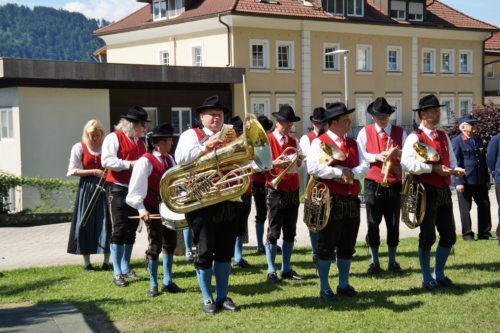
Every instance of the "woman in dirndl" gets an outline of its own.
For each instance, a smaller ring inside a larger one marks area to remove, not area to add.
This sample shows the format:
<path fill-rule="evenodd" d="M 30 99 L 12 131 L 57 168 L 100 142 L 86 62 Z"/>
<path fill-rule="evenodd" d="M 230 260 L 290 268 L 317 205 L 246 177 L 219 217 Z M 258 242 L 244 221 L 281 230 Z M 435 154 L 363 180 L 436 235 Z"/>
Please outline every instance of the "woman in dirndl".
<path fill-rule="evenodd" d="M 95 270 L 90 261 L 90 254 L 104 254 L 103 263 L 101 267 L 102 270 L 110 270 L 111 268 L 109 261 L 110 253 L 110 239 L 111 227 L 105 193 L 98 188 L 96 193 L 98 197 L 86 223 L 82 223 L 82 218 L 87 207 L 104 173 L 101 163 L 101 149 L 103 140 L 105 136 L 105 131 L 103 125 L 97 120 L 89 120 L 86 124 L 83 130 L 82 140 L 72 147 L 67 176 L 75 176 L 80 177 L 75 203 L 68 244 L 67 252 L 73 254 L 79 254 L 83 256 L 83 266 L 84 270 Z"/>

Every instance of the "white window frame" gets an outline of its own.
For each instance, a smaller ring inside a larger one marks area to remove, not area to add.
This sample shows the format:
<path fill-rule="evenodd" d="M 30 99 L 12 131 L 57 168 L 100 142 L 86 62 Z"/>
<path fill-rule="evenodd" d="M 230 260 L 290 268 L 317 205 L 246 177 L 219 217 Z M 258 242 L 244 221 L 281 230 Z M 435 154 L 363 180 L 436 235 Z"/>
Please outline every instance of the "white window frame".
<path fill-rule="evenodd" d="M 364 16 L 364 4 L 365 0 L 346 0 L 345 3 L 345 11 L 347 16 L 362 17 Z M 352 2 L 353 12 L 349 12 L 349 6 Z M 361 13 L 359 14 L 355 13 L 360 9 L 361 9 Z"/>
<path fill-rule="evenodd" d="M 452 49 L 442 49 L 441 52 L 441 62 L 440 60 L 441 66 L 441 73 L 444 74 L 453 74 L 454 72 L 454 50 Z M 448 71 L 445 70 L 444 65 L 444 56 L 445 54 L 449 54 L 450 59 L 449 62 L 450 62 L 449 67 L 450 67 Z"/>
<path fill-rule="evenodd" d="M 367 107 L 373 100 L 373 96 L 371 95 L 359 95 L 355 97 L 355 104 L 356 112 L 355 110 L 356 122 L 356 126 L 364 126 L 373 122 L 371 118 L 367 116 L 367 112 L 366 111 Z"/>
<path fill-rule="evenodd" d="M 294 68 L 294 42 L 292 41 L 276 41 L 276 68 L 278 71 L 285 70 L 283 71 L 293 70 Z M 279 51 L 280 47 L 288 47 L 288 66 L 284 67 L 280 67 L 279 64 L 280 61 L 279 56 Z"/>
<path fill-rule="evenodd" d="M 326 11 L 333 15 L 343 15 L 344 13 L 344 0 L 327 0 L 323 2 L 323 6 Z M 340 2 L 341 7 L 343 7 L 339 10 L 338 6 Z"/>
<path fill-rule="evenodd" d="M 400 95 L 396 95 L 392 96 L 388 95 L 386 99 L 389 104 L 396 107 L 396 112 L 392 113 L 389 119 L 392 124 L 399 125 L 402 123 L 402 114 L 401 116 L 402 110 L 401 112 L 402 106 L 402 96 Z"/>
<path fill-rule="evenodd" d="M 276 97 L 276 110 L 278 111 L 282 105 L 288 104 L 289 105 L 295 110 L 295 97 L 293 96 L 279 96 L 281 97 Z"/>
<path fill-rule="evenodd" d="M 459 73 L 462 74 L 472 74 L 473 55 L 472 50 L 468 49 L 464 50 L 462 49 L 460 50 L 459 51 Z M 467 57 L 467 67 L 465 71 L 462 70 L 462 55 L 466 55 Z"/>
<path fill-rule="evenodd" d="M 493 63 L 491 63 L 486 65 L 486 75 L 487 79 L 495 79 L 495 64 Z"/>
<path fill-rule="evenodd" d="M 168 5 L 168 18 L 174 18 L 180 15 L 184 12 L 184 5 L 183 0 L 169 0 Z"/>
<path fill-rule="evenodd" d="M 410 1 L 408 7 L 408 20 L 411 21 L 423 21 L 423 16 L 424 12 L 425 4 L 420 2 Z M 417 5 L 423 7 L 420 9 L 422 9 L 421 13 L 413 12 L 412 4 L 413 5 Z M 412 16 L 412 15 L 414 15 L 413 19 Z"/>
<path fill-rule="evenodd" d="M 166 0 L 153 0 L 152 6 L 153 14 L 153 21 L 163 20 L 167 18 L 168 16 L 168 1 Z M 163 13 L 162 14 L 161 5 L 164 4 L 165 6 L 165 12 Z M 158 14 L 156 11 L 157 7 L 159 9 Z"/>
<path fill-rule="evenodd" d="M 342 95 L 343 94 L 337 93 L 332 93 L 330 94 L 325 94 L 323 97 L 323 107 L 326 109 L 330 103 L 331 104 L 338 102 L 343 102 Z"/>
<path fill-rule="evenodd" d="M 445 126 L 447 126 L 453 124 L 453 121 L 455 117 L 454 114 L 454 96 L 447 95 L 439 96 L 440 104 L 444 104 L 446 105 L 440 108 L 441 116 L 440 121 L 440 125 Z"/>
<path fill-rule="evenodd" d="M 473 106 L 473 101 L 472 96 L 459 96 L 459 117 L 461 117 L 472 112 Z M 465 102 L 467 102 L 467 109 L 465 110 L 461 107 L 463 107 L 462 103 Z"/>
<path fill-rule="evenodd" d="M 269 40 L 251 39 L 249 42 L 249 64 L 251 69 L 269 69 Z M 263 52 L 263 65 L 261 66 L 254 66 L 253 47 L 254 46 L 262 46 Z"/>
<path fill-rule="evenodd" d="M 340 49 L 340 45 L 339 43 L 335 43 L 325 42 L 327 43 L 323 43 L 323 70 L 326 71 L 341 71 L 340 56 L 339 54 L 331 55 L 327 55 L 325 54 L 335 50 L 339 50 Z M 327 63 L 328 59 L 333 59 L 333 68 L 329 68 L 327 67 Z"/>
<path fill-rule="evenodd" d="M 165 66 L 171 65 L 170 52 L 170 50 L 168 49 L 163 49 L 159 51 L 159 61 L 160 65 L 167 65 Z"/>
<path fill-rule="evenodd" d="M 406 9 L 407 11 L 406 5 L 406 1 L 400 0 L 396 1 L 390 1 L 391 7 L 389 11 L 391 18 L 393 18 L 399 20 L 405 20 L 406 18 Z M 399 6 L 395 6 L 399 8 L 394 9 L 392 6 L 395 5 L 401 5 Z M 393 16 L 393 12 L 397 13 L 395 14 L 397 15 Z M 401 6 L 402 4 L 402 8 Z"/>
<path fill-rule="evenodd" d="M 429 74 L 435 74 L 436 68 L 436 49 L 434 48 L 422 48 L 422 52 L 421 53 L 422 57 L 421 62 L 422 73 Z M 430 68 L 427 70 L 425 67 L 425 61 L 426 53 L 429 53 L 431 57 L 430 60 Z"/>
<path fill-rule="evenodd" d="M 356 71 L 365 72 L 371 72 L 372 70 L 372 45 L 368 44 L 357 44 L 356 47 Z M 366 54 L 367 59 L 364 59 L 365 64 L 366 62 L 366 67 L 361 67 L 361 61 L 360 57 Z M 364 50 L 368 50 L 365 54 Z"/>
<path fill-rule="evenodd" d="M 174 130 L 174 136 L 178 136 L 188 129 L 193 127 L 192 126 L 192 111 L 190 107 L 172 107 L 171 110 L 171 119 L 170 121 Z M 184 124 L 185 112 L 189 112 L 187 117 L 188 117 L 186 124 Z M 174 113 L 177 113 L 178 117 L 177 118 L 177 122 L 174 121 Z"/>
<path fill-rule="evenodd" d="M 257 116 L 262 115 L 264 115 L 269 118 L 270 116 L 270 98 L 266 97 L 251 97 L 250 99 L 251 109 L 251 113 Z M 258 110 L 262 112 L 255 112 L 255 106 L 258 105 L 262 106 L 262 110 Z"/>
<path fill-rule="evenodd" d="M 203 47 L 202 45 L 194 45 L 191 47 L 192 65 L 192 66 L 197 67 L 203 67 L 204 64 Z M 200 54 L 198 55 L 196 54 L 196 50 L 200 49 Z"/>
<path fill-rule="evenodd" d="M 402 47 L 400 46 L 387 46 L 387 71 L 390 72 L 402 72 Z M 390 52 L 395 50 L 396 54 L 396 67 L 395 69 L 391 68 L 390 57 Z"/>
<path fill-rule="evenodd" d="M 0 141 L 10 141 L 14 140 L 14 118 L 13 109 L 11 108 L 0 108 Z"/>
<path fill-rule="evenodd" d="M 148 107 L 146 106 L 142 108 L 147 112 L 148 115 L 148 119 L 151 120 L 151 125 L 148 126 L 148 130 L 152 130 L 153 127 L 157 125 L 158 125 L 159 114 L 158 113 L 158 108 L 156 107 Z"/>

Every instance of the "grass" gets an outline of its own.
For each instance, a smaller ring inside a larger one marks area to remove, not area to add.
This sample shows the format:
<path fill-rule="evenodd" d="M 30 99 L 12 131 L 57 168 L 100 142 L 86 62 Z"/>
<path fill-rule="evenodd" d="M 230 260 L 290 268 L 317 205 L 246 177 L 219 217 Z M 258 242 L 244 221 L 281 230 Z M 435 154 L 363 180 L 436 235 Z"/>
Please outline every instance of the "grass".
<path fill-rule="evenodd" d="M 375 278 L 369 277 L 365 274 L 369 261 L 367 249 L 359 244 L 353 262 L 350 282 L 361 294 L 355 299 L 339 298 L 335 304 L 329 304 L 319 298 L 319 283 L 308 248 L 297 248 L 292 259 L 295 269 L 306 277 L 302 282 L 285 282 L 277 286 L 265 283 L 266 270 L 265 257 L 252 250 L 245 251 L 246 259 L 253 265 L 249 270 L 234 269 L 230 279 L 230 296 L 243 310 L 238 313 L 222 312 L 213 316 L 202 314 L 200 295 L 192 265 L 185 264 L 183 258 L 177 258 L 174 267 L 174 280 L 187 292 L 180 294 L 163 294 L 153 300 L 146 297 L 148 286 L 147 274 L 139 261 L 134 262 L 136 272 L 145 277 L 142 281 L 133 282 L 126 288 L 113 287 L 110 272 L 87 272 L 77 265 L 7 271 L 0 278 L 0 308 L 20 303 L 37 305 L 70 302 L 83 312 L 88 323 L 95 328 L 131 332 L 221 332 L 225 331 L 244 332 L 272 331 L 277 332 L 330 332 L 334 331 L 367 332 L 500 332 L 500 318 L 497 313 L 500 306 L 500 275 L 499 248 L 496 241 L 457 242 L 454 255 L 449 257 L 446 274 L 455 282 L 461 285 L 463 289 L 457 291 L 447 290 L 432 293 L 421 289 L 421 279 L 416 250 L 418 241 L 414 238 L 401 240 L 398 259 L 405 271 L 402 276 L 395 276 L 386 272 Z M 334 289 L 337 282 L 337 268 L 332 264 L 330 283 Z M 387 267 L 385 246 L 381 246 L 382 269 Z M 279 255 L 276 262 L 282 262 Z"/>

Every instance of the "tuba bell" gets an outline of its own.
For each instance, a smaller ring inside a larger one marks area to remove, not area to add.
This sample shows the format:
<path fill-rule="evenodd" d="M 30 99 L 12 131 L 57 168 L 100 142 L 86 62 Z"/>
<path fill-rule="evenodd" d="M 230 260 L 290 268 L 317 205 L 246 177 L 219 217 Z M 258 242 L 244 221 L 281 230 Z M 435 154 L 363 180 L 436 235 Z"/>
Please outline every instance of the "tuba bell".
<path fill-rule="evenodd" d="M 425 188 L 412 174 L 408 173 L 402 185 L 401 199 L 401 220 L 411 229 L 418 227 L 424 221 L 427 200 Z M 431 146 L 418 142 L 413 145 L 414 152 L 414 156 L 416 160 L 424 163 L 435 162 L 439 161 L 440 157 L 438 153 Z"/>
<path fill-rule="evenodd" d="M 318 181 L 315 177 L 311 176 L 306 187 L 304 205 L 304 222 L 310 231 L 314 232 L 318 232 L 325 228 L 329 220 L 331 200 L 330 191 L 328 187 L 325 183 Z M 322 142 L 321 145 L 322 153 L 318 162 L 323 165 L 330 165 L 334 160 L 342 161 L 346 159 L 345 155 L 341 150 L 326 142 Z"/>
<path fill-rule="evenodd" d="M 271 168 L 271 148 L 266 133 L 254 115 L 246 115 L 245 120 L 244 134 L 226 145 L 206 154 L 202 153 L 192 161 L 175 166 L 165 172 L 160 182 L 160 193 L 162 200 L 169 209 L 176 213 L 183 214 L 228 200 L 238 198 L 246 192 L 250 184 L 250 176 L 253 172 L 251 166 L 254 161 L 259 168 L 265 170 Z"/>

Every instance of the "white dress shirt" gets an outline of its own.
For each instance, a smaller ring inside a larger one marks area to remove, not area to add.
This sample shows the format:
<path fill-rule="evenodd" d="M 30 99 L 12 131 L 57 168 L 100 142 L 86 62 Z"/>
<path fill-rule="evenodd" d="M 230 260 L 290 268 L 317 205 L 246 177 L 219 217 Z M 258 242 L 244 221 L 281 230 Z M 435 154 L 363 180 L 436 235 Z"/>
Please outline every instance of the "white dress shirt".
<path fill-rule="evenodd" d="M 366 150 L 367 139 L 365 127 L 363 127 L 358 134 L 357 139 L 358 144 L 361 149 L 361 151 L 365 158 L 370 164 L 376 162 L 376 155 L 378 154 L 368 153 Z M 374 124 L 377 133 L 381 138 L 384 131 L 389 137 L 392 130 L 392 124 L 390 123 L 384 128 L 382 133 L 382 128 L 378 124 Z M 406 131 L 403 128 L 402 139 L 402 145 L 406 141 L 407 135 Z"/>
<path fill-rule="evenodd" d="M 130 169 L 130 161 L 123 160 L 117 157 L 117 155 L 119 148 L 119 141 L 117 136 L 114 132 L 107 135 L 103 141 L 102 150 L 101 162 L 103 167 L 115 171 L 120 171 Z M 126 137 L 137 146 L 139 138 L 130 139 L 132 138 Z"/>
<path fill-rule="evenodd" d="M 302 153 L 307 155 L 309 149 L 311 145 L 311 142 L 307 134 L 305 134 L 300 138 L 300 142 L 299 143 Z M 318 133 L 315 129 L 314 131 L 316 138 L 318 135 Z"/>
<path fill-rule="evenodd" d="M 83 158 L 83 149 L 80 141 L 79 143 L 74 144 L 71 150 L 68 168 L 67 175 L 68 176 L 73 176 L 76 171 L 79 170 L 84 170 L 82 162 Z M 97 151 L 93 151 L 86 143 L 84 143 L 89 151 L 93 156 L 99 156 L 101 153 L 101 149 Z"/>
<path fill-rule="evenodd" d="M 328 166 L 320 164 L 319 160 L 322 153 L 321 144 L 321 139 L 315 138 L 312 143 L 309 151 L 307 155 L 307 166 L 309 174 L 318 178 L 326 179 L 341 178 L 343 169 L 347 167 L 341 166 Z M 359 143 L 357 143 L 359 163 L 358 165 L 350 170 L 354 173 L 354 178 L 358 180 L 363 179 L 369 171 L 370 165 L 363 155 Z M 340 145 L 339 137 L 329 129 L 326 133 L 339 147 Z"/>
<path fill-rule="evenodd" d="M 178 141 L 177 148 L 175 152 L 175 159 L 177 163 L 182 164 L 191 161 L 205 151 L 206 147 L 199 141 L 197 133 L 194 129 L 189 129 L 181 134 Z M 205 135 L 209 137 L 215 134 L 214 132 L 205 127 L 201 130 L 205 133 Z"/>
<path fill-rule="evenodd" d="M 403 171 L 406 171 L 416 175 L 418 175 L 432 172 L 432 165 L 425 163 L 419 161 L 414 158 L 414 152 L 413 145 L 419 141 L 418 137 L 415 133 L 411 133 L 408 137 L 403 147 L 401 160 L 401 164 Z M 449 154 L 450 164 L 450 168 L 453 169 L 457 167 L 457 163 L 455 155 L 449 138 L 447 134 L 445 133 L 447 140 L 448 146 L 447 150 Z M 431 132 L 432 130 L 427 128 L 420 123 L 419 129 L 422 130 L 432 141 Z"/>

